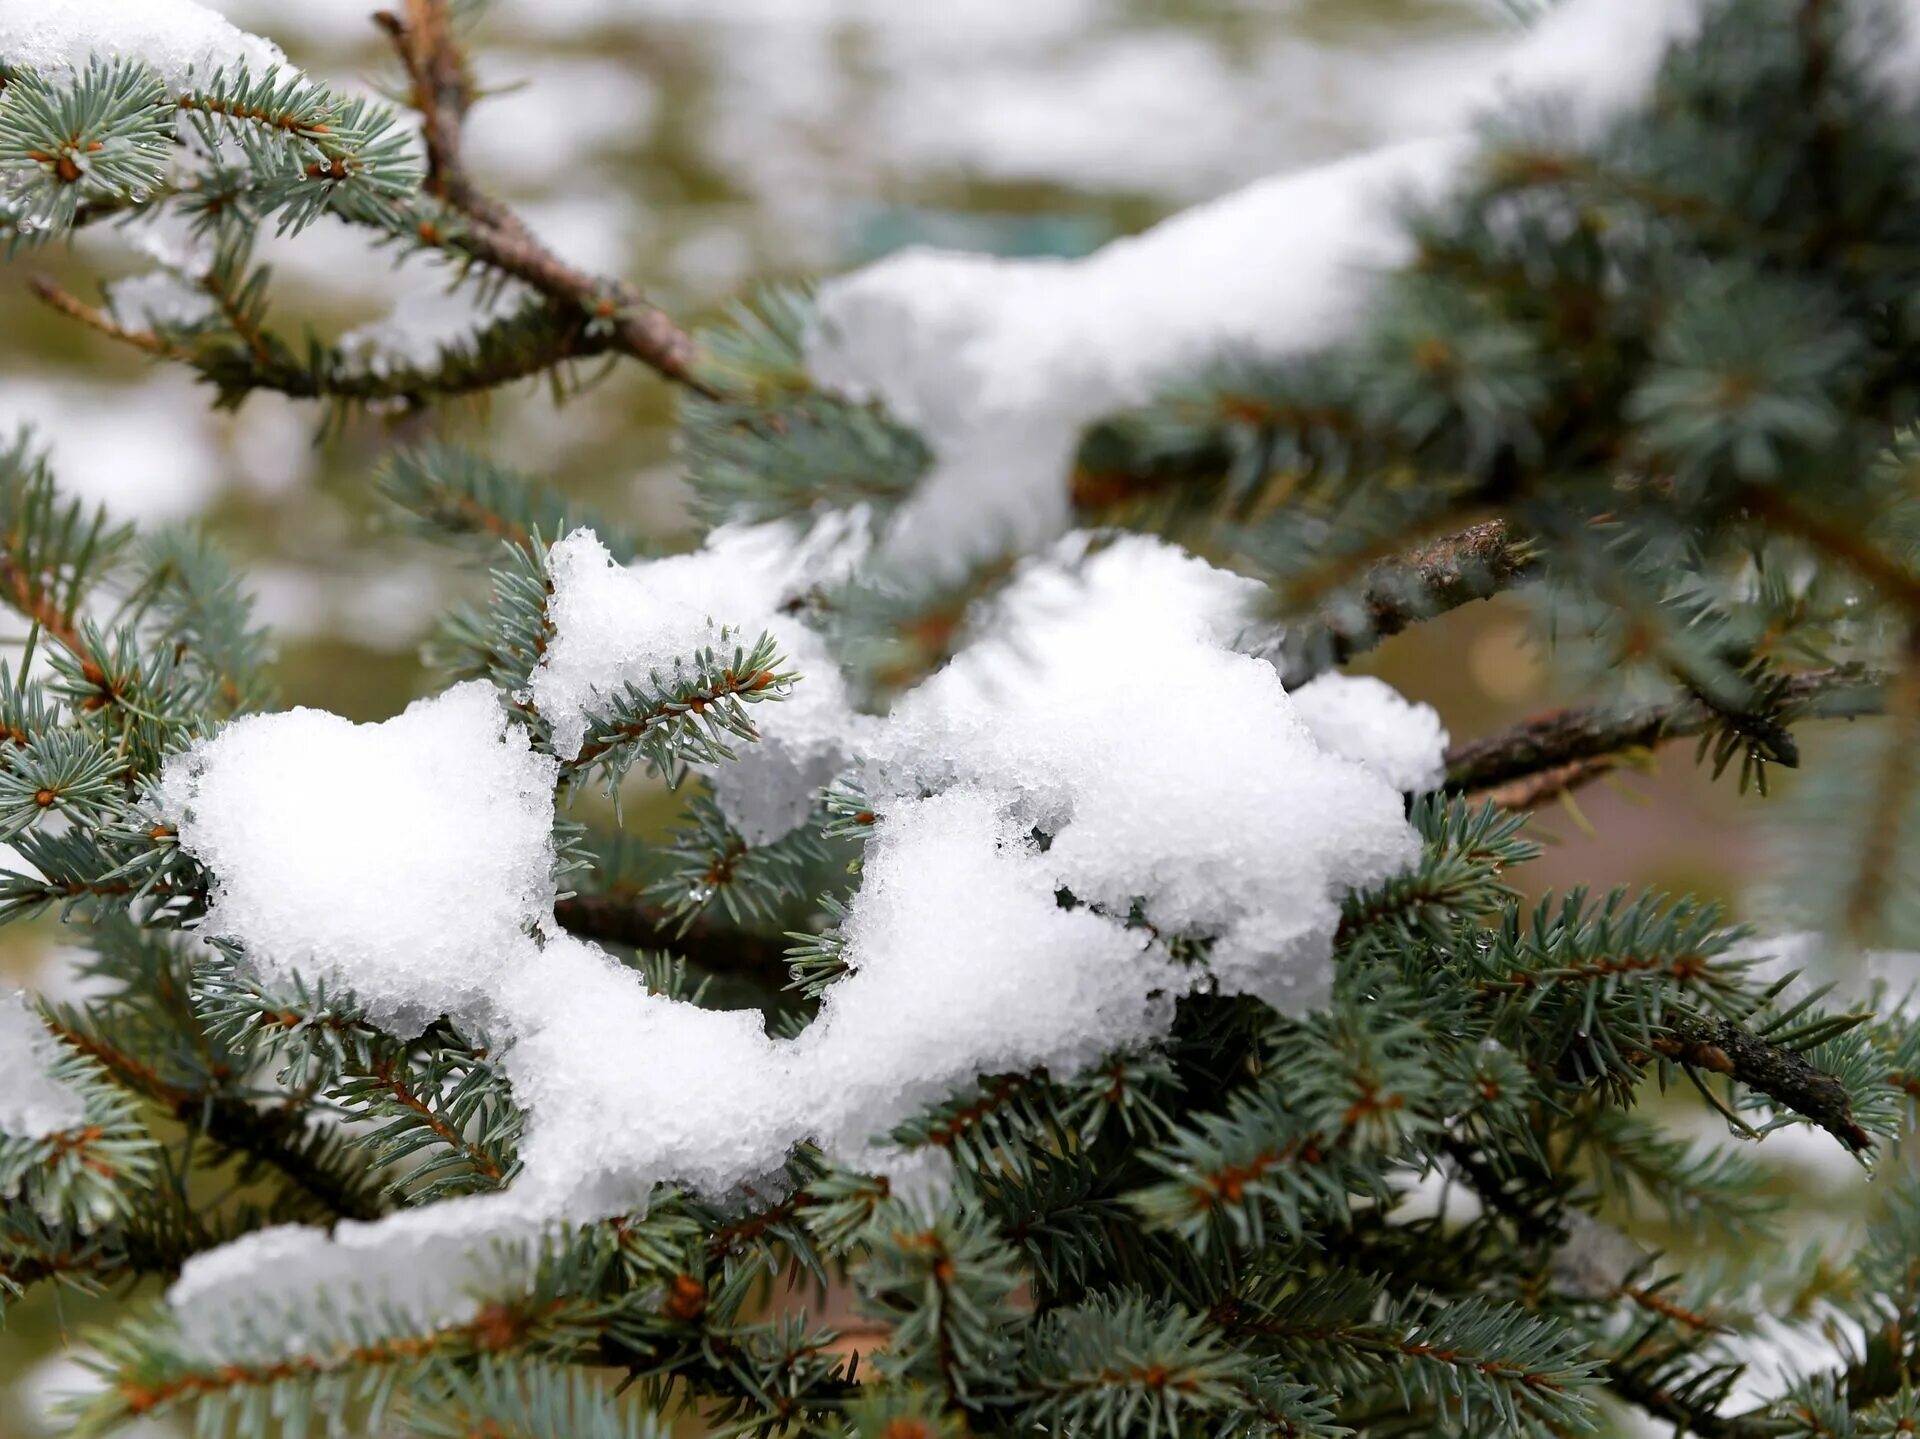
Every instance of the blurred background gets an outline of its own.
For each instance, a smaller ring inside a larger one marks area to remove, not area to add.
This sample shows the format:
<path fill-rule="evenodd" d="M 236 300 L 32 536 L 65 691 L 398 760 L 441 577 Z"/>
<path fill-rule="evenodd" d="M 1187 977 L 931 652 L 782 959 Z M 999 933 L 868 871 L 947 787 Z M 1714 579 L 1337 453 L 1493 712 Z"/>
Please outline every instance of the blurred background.
<path fill-rule="evenodd" d="M 1245 181 L 1453 123 L 1515 29 L 1517 0 L 633 0 L 496 0 L 476 36 L 477 73 L 491 93 L 471 117 L 467 163 L 566 257 L 593 271 L 626 275 L 688 325 L 762 282 L 838 272 L 915 242 L 1011 254 L 1076 255 Z M 110 229 L 0 266 L 0 433 L 29 420 L 52 450 L 63 486 L 145 526 L 198 521 L 243 559 L 260 612 L 279 634 L 282 697 L 364 719 L 387 717 L 429 685 L 416 650 L 441 606 L 485 577 L 387 523 L 367 484 L 382 451 L 422 424 L 363 415 L 318 440 L 318 411 L 261 393 L 233 414 L 215 414 L 187 374 L 146 362 L 36 304 L 25 283 L 38 270 L 91 299 L 100 280 L 146 267 Z M 1738 903 L 1766 867 L 1753 798 L 1698 774 L 1684 745 L 1663 754 L 1653 775 L 1629 775 L 1538 817 L 1548 856 L 1515 879 L 1532 892 L 1568 884 L 1653 884 Z M 536 385 L 438 411 L 427 426 L 489 450 L 661 535 L 690 534 L 674 462 L 669 387 L 629 362 L 561 405 Z M 1387 647 L 1366 665 L 1439 710 L 1459 738 L 1560 703 L 1517 607 L 1477 605 Z M 268 246 L 280 328 L 302 319 L 331 337 L 384 320 L 457 334 L 467 311 L 436 303 L 448 277 L 418 258 L 401 269 L 346 226 L 326 223 Z M 330 84 L 381 91 L 395 79 L 368 0 L 206 0 Z M 56 1433 L 45 1399 L 74 1378 L 64 1338 L 85 1323 L 87 1305 L 45 1294 L 11 1314 L 0 1342 L 0 1438 Z M 1786 1134 L 1767 1146 L 1784 1186 L 1821 1196 L 1838 1224 L 1857 1203 L 1856 1172 L 1823 1141 Z M 0 972 L 57 990 L 69 983 L 54 923 L 0 936 Z"/>

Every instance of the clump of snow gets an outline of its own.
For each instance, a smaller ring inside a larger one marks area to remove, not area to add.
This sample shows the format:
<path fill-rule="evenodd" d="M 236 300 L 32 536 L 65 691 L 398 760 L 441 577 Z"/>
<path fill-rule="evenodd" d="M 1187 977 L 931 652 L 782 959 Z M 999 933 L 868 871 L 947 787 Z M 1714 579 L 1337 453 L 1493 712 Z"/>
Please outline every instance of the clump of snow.
<path fill-rule="evenodd" d="M 885 801 L 843 931 L 851 974 L 828 990 L 817 1021 L 794 1042 L 794 1061 L 812 1104 L 827 1099 L 826 1114 L 813 1133 L 830 1153 L 850 1164 L 886 1169 L 890 1159 L 878 1146 L 891 1127 L 981 1074 L 1046 1067 L 1056 1074 L 1072 1074 L 1116 1049 L 1159 1039 L 1172 1021 L 1172 1000 L 1201 976 L 1174 968 L 1147 934 L 1086 910 L 1060 907 L 1053 853 L 1042 853 L 1003 793 L 964 784 L 935 796 Z"/>
<path fill-rule="evenodd" d="M 1362 314 L 1372 279 L 1405 261 L 1410 243 L 1395 218 L 1394 200 L 1402 192 L 1438 193 L 1471 148 L 1463 139 L 1410 144 L 1271 181 L 1181 214 L 1138 237 L 1115 242 L 1083 261 L 1015 260 L 914 249 L 822 286 L 809 354 L 810 371 L 819 383 L 862 399 L 881 399 L 896 417 L 919 430 L 936 454 L 936 466 L 896 514 L 884 542 L 887 556 L 903 567 L 951 572 L 1005 545 L 1027 549 L 1060 535 L 1069 519 L 1067 476 L 1079 433 L 1089 422 L 1148 399 L 1158 385 L 1235 353 L 1271 357 L 1323 347 L 1350 329 Z"/>
<path fill-rule="evenodd" d="M 806 818 L 815 792 L 846 765 L 848 742 L 864 721 L 854 712 L 843 677 L 821 638 L 792 613 L 811 591 L 843 576 L 866 547 L 864 517 L 825 519 L 806 532 L 784 524 L 721 527 L 695 552 L 620 568 L 592 532 L 579 530 L 552 547 L 548 561 L 554 592 L 550 610 L 556 632 L 530 682 L 527 696 L 552 727 L 554 750 L 564 759 L 578 755 L 594 715 L 605 711 L 630 684 L 671 683 L 675 670 L 702 648 L 750 647 L 764 631 L 774 637 L 785 669 L 802 676 L 790 695 L 776 704 L 760 705 L 753 716 L 762 738 L 714 776 L 717 799 L 729 820 L 753 844 L 776 838 Z"/>
<path fill-rule="evenodd" d="M 189 76 L 202 77 L 219 68 L 245 65 L 255 75 L 287 62 L 278 47 L 231 24 L 215 10 L 189 0 L 34 0 L 0 7 L 0 61 L 49 74 L 82 70 L 91 57 L 126 57 L 145 63 L 171 87 L 185 86 Z"/>
<path fill-rule="evenodd" d="M 1317 744 L 1327 752 L 1358 762 L 1403 793 L 1420 794 L 1440 787 L 1445 777 L 1444 759 L 1449 737 L 1437 713 L 1431 706 L 1410 702 L 1382 679 L 1333 672 L 1320 676 L 1292 692 L 1293 706 Z"/>
<path fill-rule="evenodd" d="M 404 1031 L 442 1013 L 482 1014 L 501 966 L 551 896 L 554 762 L 530 750 L 524 730 L 511 725 L 491 686 L 471 681 L 379 725 L 360 725 L 311 709 L 240 719 L 168 763 L 161 786 L 163 808 L 185 848 L 218 877 L 203 933 L 232 939 L 265 971 L 325 979 L 355 991 L 377 1021 Z"/>
<path fill-rule="evenodd" d="M 502 986 L 502 1004 L 518 1036 L 505 1061 L 529 1119 L 518 1199 L 543 1214 L 615 1214 L 643 1206 L 651 1186 L 668 1179 L 716 1196 L 776 1172 L 795 1143 L 811 1139 L 841 1162 L 886 1170 L 901 1160 L 884 1142 L 894 1126 L 983 1073 L 1037 1068 L 1070 1074 L 1119 1047 L 1149 1042 L 1166 1032 L 1174 997 L 1197 977 L 1172 967 L 1144 930 L 1130 931 L 1090 910 L 1061 908 L 1053 868 L 995 793 L 961 788 L 888 804 L 872 839 L 844 932 L 848 976 L 828 990 L 816 1022 L 791 1042 L 768 1038 L 758 1011 L 712 1011 L 647 993 L 634 972 L 590 945 L 564 938 L 527 957 Z"/>
<path fill-rule="evenodd" d="M 24 990 L 0 996 L 0 1135 L 34 1140 L 80 1127 L 85 1121 L 85 1104 L 79 1090 L 50 1072 L 62 1053 L 61 1046 L 30 1007 Z"/>
<path fill-rule="evenodd" d="M 1494 72 L 1486 100 L 1509 105 L 1545 99 L 1560 108 L 1568 121 L 1590 133 L 1641 102 L 1650 90 L 1669 49 L 1696 36 L 1703 17 L 1703 0 L 1559 0 L 1525 32 L 1504 64 Z"/>
<path fill-rule="evenodd" d="M 1002 796 L 1009 815 L 1052 836 L 1044 858 L 1056 881 L 1082 901 L 1124 917 L 1135 900 L 1162 933 L 1212 936 L 1210 967 L 1220 983 L 1294 1013 L 1319 1001 L 1330 979 L 1329 957 L 1343 892 L 1401 869 L 1418 849 L 1393 783 L 1317 745 L 1267 661 L 1234 651 L 1234 641 L 1253 623 L 1248 603 L 1258 586 L 1145 537 L 1129 537 L 1072 564 L 1055 555 L 1028 564 L 1005 595 L 1006 637 L 977 644 L 900 702 L 872 748 L 873 786 L 904 795 L 952 783 L 982 785 Z M 1410 708 L 1393 736 L 1393 716 L 1381 710 L 1381 739 L 1432 759 L 1433 742 Z"/>

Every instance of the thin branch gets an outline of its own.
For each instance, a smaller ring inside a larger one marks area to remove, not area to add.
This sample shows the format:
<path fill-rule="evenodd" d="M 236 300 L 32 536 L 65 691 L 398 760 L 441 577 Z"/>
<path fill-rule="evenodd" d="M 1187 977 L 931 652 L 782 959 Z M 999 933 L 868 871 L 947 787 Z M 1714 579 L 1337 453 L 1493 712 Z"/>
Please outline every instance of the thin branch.
<path fill-rule="evenodd" d="M 375 12 L 374 21 L 390 35 L 411 84 L 410 102 L 420 115 L 428 160 L 428 191 L 463 209 L 471 187 L 462 167 L 461 146 L 465 115 L 474 97 L 468 66 L 456 40 L 446 5 L 438 0 L 405 0 L 403 16 L 390 11 Z"/>
<path fill-rule="evenodd" d="M 1730 1021 L 1673 1013 L 1664 1018 L 1664 1033 L 1653 1044 L 1662 1059 L 1696 1069 L 1727 1076 L 1819 1126 L 1855 1154 L 1872 1148 L 1873 1139 L 1855 1118 L 1849 1093 L 1837 1078 L 1817 1068 L 1799 1053 L 1773 1044 Z"/>
<path fill-rule="evenodd" d="M 1558 710 L 1534 717 L 1500 733 L 1457 746 L 1447 754 L 1447 788 L 1467 793 L 1489 793 L 1510 807 L 1523 807 L 1580 785 L 1665 742 L 1705 734 L 1724 722 L 1724 715 L 1696 697 L 1621 706 L 1597 706 Z M 1885 677 L 1857 667 L 1838 666 L 1785 676 L 1779 699 L 1801 718 L 1854 718 L 1883 712 Z"/>
<path fill-rule="evenodd" d="M 446 246 L 523 282 L 549 298 L 606 325 L 612 349 L 711 399 L 720 394 L 691 373 L 696 351 L 691 337 L 629 282 L 597 278 L 565 262 L 538 239 L 517 214 L 478 188 L 464 170 L 460 148 L 465 113 L 473 98 L 470 76 L 444 0 L 406 0 L 405 15 L 380 11 L 375 20 L 389 34 L 410 81 L 412 102 L 420 114 L 429 163 L 428 191 L 467 218 L 469 226 L 441 237 Z M 429 222 L 421 228 L 423 239 L 434 229 Z"/>
<path fill-rule="evenodd" d="M 461 1155 L 476 1171 L 497 1187 L 503 1184 L 506 1176 L 500 1165 L 483 1146 L 472 1141 L 441 1117 L 415 1090 L 395 1060 L 385 1057 L 374 1060 L 370 1074 L 388 1097 L 415 1116 L 447 1146 Z"/>
<path fill-rule="evenodd" d="M 48 276 L 36 275 L 29 278 L 29 287 L 34 296 L 55 310 L 114 340 L 160 358 L 191 363 L 191 353 L 149 331 L 123 326 L 102 308 L 88 304 L 64 289 Z"/>
<path fill-rule="evenodd" d="M 1325 607 L 1317 614 L 1287 627 L 1280 668 L 1289 690 L 1427 619 L 1496 594 L 1532 577 L 1538 571 L 1533 551 L 1500 520 L 1482 522 L 1370 567 L 1356 600 L 1346 605 Z"/>
<path fill-rule="evenodd" d="M 484 209 L 473 213 L 473 226 L 448 238 L 448 246 L 520 281 L 554 301 L 571 306 L 582 315 L 604 323 L 610 337 L 609 349 L 637 360 L 707 399 L 722 399 L 721 392 L 693 374 L 695 344 L 666 312 L 652 305 L 639 288 L 624 280 L 597 278 L 563 261 L 541 242 L 518 216 L 488 200 Z"/>
<path fill-rule="evenodd" d="M 230 394 L 264 390 L 302 399 L 328 399 L 360 403 L 477 393 L 538 375 L 564 363 L 606 355 L 617 348 L 613 332 L 595 328 L 573 310 L 554 307 L 551 327 L 541 344 L 492 344 L 491 339 L 525 323 L 523 315 L 509 316 L 470 337 L 464 348 L 473 358 L 471 363 L 425 371 L 407 365 L 384 371 L 317 368 L 272 356 L 255 333 L 237 330 L 249 348 L 244 355 L 229 348 L 204 353 L 167 340 L 151 332 L 121 325 L 104 309 L 81 300 L 44 275 L 29 281 L 34 294 L 53 308 L 112 339 L 152 355 L 188 365 Z"/>

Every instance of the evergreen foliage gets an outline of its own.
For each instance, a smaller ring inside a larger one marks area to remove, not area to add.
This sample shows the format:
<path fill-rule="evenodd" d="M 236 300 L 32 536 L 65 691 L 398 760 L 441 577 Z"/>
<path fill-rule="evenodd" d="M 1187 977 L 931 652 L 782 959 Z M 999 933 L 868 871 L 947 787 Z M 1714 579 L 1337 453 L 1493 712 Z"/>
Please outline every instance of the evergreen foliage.
<path fill-rule="evenodd" d="M 297 1355 L 210 1359 L 147 1286 L 218 1244 L 284 1220 L 367 1220 L 512 1185 L 525 1123 L 492 1037 L 443 1020 L 393 1034 L 351 992 L 267 980 L 236 946 L 191 938 L 214 884 L 153 805 L 164 758 L 273 701 L 269 646 L 220 554 L 190 535 L 134 535 L 64 499 L 28 435 L 0 450 L 0 598 L 29 628 L 28 652 L 0 674 L 0 831 L 22 863 L 0 878 L 0 919 L 56 914 L 91 952 L 88 998 L 36 1010 L 86 1111 L 82 1127 L 0 1142 L 0 1305 L 43 1285 L 128 1294 L 128 1313 L 97 1337 L 101 1387 L 76 1422 L 101 1435 L 143 1416 L 188 1415 L 201 1435 L 341 1432 L 637 1439 L 691 1408 L 718 1435 L 1558 1435 L 1596 1431 L 1618 1402 L 1698 1436 L 1890 1436 L 1920 1423 L 1920 1205 L 1897 1181 L 1920 1055 L 1902 995 L 1860 1009 L 1769 970 L 1717 907 L 1684 897 L 1576 891 L 1524 903 L 1514 873 L 1536 855 L 1523 812 L 1679 737 L 1744 784 L 1798 763 L 1804 724 L 1860 715 L 1857 741 L 1799 783 L 1797 899 L 1839 939 L 1920 948 L 1911 878 L 1920 860 L 1920 586 L 1913 423 L 1920 412 L 1920 112 L 1871 73 L 1868 0 L 1723 0 L 1665 64 L 1652 102 L 1589 138 L 1549 113 L 1506 117 L 1463 187 L 1408 217 L 1418 249 L 1349 344 L 1295 363 L 1228 366 L 1086 434 L 1072 481 L 1080 524 L 1162 532 L 1263 580 L 1285 632 L 1269 656 L 1290 687 L 1452 607 L 1508 591 L 1535 616 L 1568 680 L 1605 697 L 1454 748 L 1440 792 L 1408 799 L 1421 853 L 1404 873 L 1346 896 L 1329 1004 L 1298 1016 L 1204 989 L 1181 1000 L 1169 1041 L 1077 1074 L 988 1074 L 892 1136 L 953 1166 L 951 1193 L 918 1197 L 796 1149 L 780 1187 L 724 1203 L 664 1188 L 643 1212 L 530 1239 L 525 1291 L 440 1328 L 401 1315 L 301 1314 Z M 207 379 L 219 404 L 268 388 L 330 404 L 425 403 L 624 354 L 683 386 L 684 458 L 704 521 L 775 520 L 863 503 L 878 524 L 933 462 L 927 441 L 877 404 L 818 389 L 803 360 L 810 299 L 776 290 L 691 340 L 622 284 L 573 273 L 459 169 L 458 119 L 471 99 L 453 15 L 433 0 L 386 18 L 425 132 L 426 169 L 396 114 L 290 74 L 220 70 L 177 90 L 128 60 L 56 77 L 0 66 L 2 221 L 19 248 L 161 205 L 213 238 L 206 320 L 142 330 L 52 287 L 59 309 Z M 756 715 L 803 683 L 770 635 L 731 631 L 616 695 L 557 769 L 563 798 L 637 768 L 688 792 L 681 827 L 652 844 L 564 820 L 561 926 L 610 946 L 657 992 L 801 1025 L 848 966 L 839 924 L 875 814 L 840 786 L 787 838 L 750 841 L 691 771 L 727 767 L 760 738 Z M 378 484 L 408 526 L 492 562 L 491 600 L 447 619 L 429 652 L 443 678 L 486 680 L 541 751 L 553 736 L 525 692 L 553 632 L 548 542 L 585 519 L 568 496 L 467 452 L 427 445 L 389 458 Z M 429 361 L 372 371 L 322 341 L 275 334 L 246 241 L 263 223 L 294 231 L 325 213 L 528 287 L 527 306 Z M 1800 1125 L 1893 1175 L 1862 1247 L 1801 1276 L 1780 1258 L 1781 1212 L 1740 1149 L 1684 1141 L 1643 1098 L 1680 1083 L 1738 1138 Z M 938 667 L 1016 564 L 1004 554 L 959 576 L 862 576 L 806 595 L 874 705 Z M 1820 1373 L 1757 1399 L 1740 1388 L 1749 1340 L 1791 1312 L 1837 1317 Z M 1631 1231 L 1737 1239 L 1746 1266 L 1699 1271 L 1628 1239 Z M 808 1317 L 810 1287 L 853 1293 L 860 1317 L 835 1331 Z M 1174 952 L 1204 967 L 1209 936 L 1180 935 Z"/>

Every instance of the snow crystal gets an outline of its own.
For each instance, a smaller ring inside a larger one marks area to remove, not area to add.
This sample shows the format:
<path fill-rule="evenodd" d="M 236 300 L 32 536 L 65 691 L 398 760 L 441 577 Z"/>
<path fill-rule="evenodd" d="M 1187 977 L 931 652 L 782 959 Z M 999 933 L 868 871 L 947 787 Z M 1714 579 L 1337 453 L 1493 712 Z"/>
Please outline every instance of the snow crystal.
<path fill-rule="evenodd" d="M 1397 212 L 1410 201 L 1431 201 L 1449 188 L 1477 146 L 1445 111 L 1446 132 L 1264 181 L 1076 261 L 1002 259 L 913 248 L 822 286 L 808 363 L 816 382 L 859 398 L 877 398 L 927 439 L 938 460 L 924 485 L 897 513 L 882 548 L 900 566 L 954 571 L 1003 547 L 1031 548 L 1059 535 L 1069 520 L 1067 478 L 1077 438 L 1087 423 L 1145 400 L 1168 382 L 1229 358 L 1271 360 L 1323 348 L 1353 330 L 1382 276 L 1408 259 L 1411 243 Z M 1668 43 L 1698 24 L 1694 0 L 1566 0 L 1517 47 L 1491 79 L 1482 103 L 1550 95 L 1576 122 L 1593 124 L 1628 107 L 1645 93 Z"/>
<path fill-rule="evenodd" d="M 554 762 L 530 750 L 524 730 L 511 726 L 491 686 L 471 681 L 379 725 L 360 725 L 311 709 L 243 718 L 169 762 L 162 781 L 163 807 L 185 847 L 218 878 L 203 932 L 234 940 L 268 972 L 322 978 L 355 991 L 377 1021 L 403 1030 L 444 1013 L 482 1014 L 500 965 L 551 896 Z"/>
<path fill-rule="evenodd" d="M 1445 778 L 1445 754 L 1449 737 L 1436 711 L 1427 705 L 1409 702 L 1382 679 L 1329 672 L 1292 691 L 1294 708 L 1321 749 L 1362 764 L 1400 792 L 1418 794 L 1438 788 Z"/>
<path fill-rule="evenodd" d="M 205 75 L 220 67 L 246 66 L 254 75 L 287 62 L 279 47 L 235 27 L 212 9 L 189 0 L 34 0 L 0 7 L 0 58 L 11 66 L 31 68 L 45 73 L 82 70 L 91 56 L 135 58 L 149 66 L 170 86 L 183 86 L 190 75 Z"/>
<path fill-rule="evenodd" d="M 85 1107 L 81 1092 L 49 1072 L 61 1054 L 61 1046 L 30 1006 L 24 990 L 0 997 L 0 1135 L 36 1140 L 81 1126 L 85 1120 Z"/>
<path fill-rule="evenodd" d="M 575 531 L 550 550 L 555 634 L 530 682 L 528 697 L 552 727 L 554 748 L 564 759 L 578 755 L 591 722 L 631 684 L 671 683 L 673 673 L 702 648 L 750 647 L 764 631 L 776 640 L 784 669 L 802 677 L 785 699 L 757 707 L 753 717 L 762 737 L 714 777 L 721 810 L 751 843 L 765 842 L 789 831 L 806 817 L 816 791 L 845 765 L 847 740 L 863 723 L 852 709 L 844 680 L 821 638 L 792 614 L 793 603 L 843 575 L 865 547 L 865 520 L 856 516 L 822 521 L 806 533 L 782 524 L 721 527 L 695 552 L 620 568 L 591 531 Z"/>

